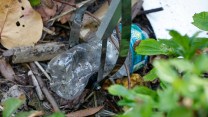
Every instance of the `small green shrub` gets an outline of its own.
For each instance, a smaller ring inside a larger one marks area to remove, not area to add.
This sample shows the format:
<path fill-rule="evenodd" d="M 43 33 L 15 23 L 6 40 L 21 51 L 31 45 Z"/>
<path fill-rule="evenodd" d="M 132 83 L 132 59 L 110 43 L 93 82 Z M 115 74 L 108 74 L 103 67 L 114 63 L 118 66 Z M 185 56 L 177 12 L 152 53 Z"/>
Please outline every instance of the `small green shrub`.
<path fill-rule="evenodd" d="M 208 55 L 202 51 L 205 47 L 206 49 L 208 45 L 208 38 L 197 38 L 199 32 L 194 35 L 195 36 L 189 37 L 186 35 L 183 36 L 176 31 L 171 30 L 169 34 L 173 37 L 169 40 L 159 39 L 157 40 L 149 39 L 141 41 L 140 45 L 136 49 L 136 53 L 143 55 L 164 55 L 168 56 L 168 59 L 160 60 L 155 60 L 153 63 L 154 68 L 144 77 L 144 81 L 151 81 L 155 79 L 155 78 L 159 78 L 160 82 L 160 88 L 156 90 L 153 90 L 146 87 L 140 86 L 134 88 L 129 90 L 122 86 L 118 85 L 113 85 L 108 89 L 111 94 L 122 97 L 118 104 L 127 108 L 127 110 L 122 114 L 117 116 L 124 117 L 208 117 L 208 79 L 205 77 L 208 72 Z M 194 21 L 193 24 L 203 30 L 208 30 L 207 26 L 208 22 L 207 20 L 208 15 L 207 11 L 202 13 L 196 14 L 193 17 Z M 197 53 L 198 50 L 201 53 Z"/>
<path fill-rule="evenodd" d="M 161 82 L 161 88 L 156 91 L 147 88 L 142 86 L 136 87 L 130 90 L 128 90 L 122 86 L 114 85 L 109 88 L 109 92 L 114 95 L 122 97 L 122 100 L 118 102 L 119 105 L 128 107 L 129 109 L 120 117 L 153 117 L 157 116 L 162 117 L 162 116 L 173 117 L 179 116 L 184 117 L 193 117 L 197 116 L 204 117 L 208 116 L 208 111 L 207 113 L 208 105 L 208 79 L 204 78 L 203 74 L 208 71 L 208 65 L 204 65 L 208 63 L 208 55 L 200 55 L 195 58 L 192 62 L 188 60 L 180 59 L 158 60 L 154 62 L 155 71 Z"/>

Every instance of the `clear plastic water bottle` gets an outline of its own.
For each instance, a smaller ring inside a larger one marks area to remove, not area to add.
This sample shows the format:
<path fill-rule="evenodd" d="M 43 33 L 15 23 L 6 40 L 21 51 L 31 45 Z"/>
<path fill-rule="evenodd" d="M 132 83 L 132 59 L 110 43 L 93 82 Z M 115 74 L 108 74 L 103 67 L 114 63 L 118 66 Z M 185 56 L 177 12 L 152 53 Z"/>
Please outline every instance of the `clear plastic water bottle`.
<path fill-rule="evenodd" d="M 73 100 L 74 99 L 82 93 L 88 82 L 89 78 L 99 70 L 100 60 L 101 55 L 102 41 L 98 40 L 94 37 L 87 43 L 80 44 L 76 46 L 61 54 L 54 58 L 49 62 L 47 71 L 51 74 L 52 78 L 50 84 L 51 89 L 57 94 L 61 97 L 69 100 Z M 114 67 L 116 63 L 118 56 L 118 51 L 115 45 L 113 44 L 118 44 L 118 40 L 114 33 L 113 35 L 112 33 L 111 40 L 109 37 L 107 44 L 106 63 L 104 69 L 104 76 L 108 75 Z M 135 63 L 135 57 L 137 62 L 141 62 L 143 59 L 146 60 L 145 58 L 141 58 L 141 55 L 136 55 L 134 50 L 132 50 L 133 45 L 131 44 L 134 44 L 133 40 L 139 40 L 144 39 L 147 37 L 143 37 L 142 38 L 143 34 L 140 28 L 134 24 L 132 26 L 132 34 L 135 33 L 136 35 L 131 37 L 130 54 L 132 56 L 128 56 L 125 62 L 125 63 L 129 65 L 131 73 L 133 70 L 136 64 Z M 126 75 L 126 71 L 122 65 L 121 69 L 111 78 L 121 77 Z M 139 29 L 138 33 L 136 33 L 137 29 L 135 29 L 135 27 Z M 140 57 L 139 59 L 137 58 Z"/>
<path fill-rule="evenodd" d="M 51 74 L 52 78 L 50 83 L 51 89 L 55 92 L 60 96 L 66 99 L 72 100 L 81 94 L 87 84 L 89 79 L 94 73 L 98 72 L 100 61 L 102 44 L 102 40 L 90 39 L 94 41 L 92 41 L 75 46 L 67 51 L 61 54 L 54 58 L 49 62 L 47 71 Z M 114 45 L 112 43 L 110 39 L 108 39 L 107 46 L 106 63 L 104 71 L 105 75 L 106 75 L 112 70 L 115 65 L 116 61 L 118 57 L 118 52 Z"/>

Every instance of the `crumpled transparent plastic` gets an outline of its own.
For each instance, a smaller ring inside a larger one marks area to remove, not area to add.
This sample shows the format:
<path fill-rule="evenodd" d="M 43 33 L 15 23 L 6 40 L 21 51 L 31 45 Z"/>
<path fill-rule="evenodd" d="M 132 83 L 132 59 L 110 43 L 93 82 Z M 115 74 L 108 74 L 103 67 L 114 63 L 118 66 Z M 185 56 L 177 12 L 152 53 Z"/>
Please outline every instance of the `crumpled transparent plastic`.
<path fill-rule="evenodd" d="M 80 44 L 75 46 L 67 51 L 59 55 L 51 60 L 48 65 L 47 71 L 51 74 L 52 78 L 50 84 L 51 89 L 59 95 L 59 96 L 69 100 L 73 100 L 74 99 L 82 93 L 84 89 L 87 84 L 89 79 L 94 73 L 98 72 L 100 61 L 101 54 L 102 42 L 101 40 L 92 39 L 90 40 L 95 40 L 87 43 Z M 118 56 L 118 51 L 113 44 L 112 45 L 111 39 L 108 39 L 107 45 L 106 62 L 104 69 L 104 76 L 106 76 L 114 67 L 116 63 Z M 118 40 L 116 38 L 112 36 L 114 41 L 118 44 Z"/>
<path fill-rule="evenodd" d="M 88 82 L 89 78 L 99 70 L 100 60 L 101 55 L 102 41 L 97 39 L 94 35 L 90 40 L 93 40 L 86 43 L 80 44 L 75 46 L 67 51 L 61 54 L 54 58 L 49 62 L 47 71 L 51 74 L 52 78 L 51 79 L 50 86 L 53 91 L 61 97 L 69 100 L 73 100 L 74 99 L 82 93 Z M 131 33 L 130 48 L 129 54 L 125 60 L 125 64 L 131 73 L 139 68 L 144 65 L 147 59 L 147 56 L 143 56 L 136 54 L 133 48 L 134 44 L 137 40 L 143 40 L 147 38 L 148 37 L 137 25 L 133 24 L 132 27 Z M 108 38 L 107 47 L 106 60 L 104 70 L 104 77 L 109 74 L 114 67 L 118 58 L 118 51 L 116 47 L 119 47 L 118 40 L 116 36 L 116 32 L 114 31 L 110 38 Z M 124 76 L 127 76 L 127 73 L 124 64 L 114 75 L 109 78 L 115 79 L 116 78 L 120 78 Z"/>

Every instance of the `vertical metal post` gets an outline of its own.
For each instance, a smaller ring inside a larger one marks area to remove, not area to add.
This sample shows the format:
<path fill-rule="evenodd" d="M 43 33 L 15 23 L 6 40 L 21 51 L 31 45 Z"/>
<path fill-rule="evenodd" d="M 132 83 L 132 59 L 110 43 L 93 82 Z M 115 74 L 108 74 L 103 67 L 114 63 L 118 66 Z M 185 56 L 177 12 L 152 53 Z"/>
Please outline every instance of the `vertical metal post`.
<path fill-rule="evenodd" d="M 108 10 L 106 14 L 106 15 L 102 21 L 102 22 L 96 34 L 97 38 L 102 40 L 102 45 L 100 65 L 99 69 L 98 74 L 97 82 L 99 82 L 103 79 L 103 75 L 105 63 L 106 55 L 107 46 L 107 42 L 108 36 L 109 38 L 112 33 L 114 29 L 118 22 L 121 15 L 121 1 L 119 0 L 112 0 L 112 1 Z"/>
<path fill-rule="evenodd" d="M 97 82 L 98 83 L 102 80 L 103 80 L 104 69 L 106 56 L 107 44 L 107 39 L 112 33 L 119 20 L 119 19 L 122 15 L 122 38 L 120 44 L 119 54 L 119 58 L 128 56 L 130 38 L 131 34 L 131 0 L 112 0 L 109 8 L 106 15 L 102 21 L 103 21 L 100 26 L 96 34 L 96 37 L 97 35 L 98 39 L 102 39 L 102 45 L 100 65 L 98 73 Z M 124 62 L 123 60 L 123 62 L 122 65 Z M 117 61 L 118 63 L 118 60 Z"/>

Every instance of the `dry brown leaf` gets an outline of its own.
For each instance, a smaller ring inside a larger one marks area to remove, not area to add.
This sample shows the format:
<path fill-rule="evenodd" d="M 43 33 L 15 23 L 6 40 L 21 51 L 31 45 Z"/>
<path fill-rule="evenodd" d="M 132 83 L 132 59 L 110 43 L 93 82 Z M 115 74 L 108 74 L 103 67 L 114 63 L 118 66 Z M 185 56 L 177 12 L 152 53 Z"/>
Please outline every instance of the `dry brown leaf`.
<path fill-rule="evenodd" d="M 8 49 L 16 47 L 33 45 L 39 40 L 42 34 L 43 23 L 42 22 L 41 16 L 37 12 L 33 10 L 28 0 L 0 0 L 0 28 L 1 44 Z"/>
<path fill-rule="evenodd" d="M 0 58 L 0 72 L 5 79 L 12 81 L 14 81 L 15 77 L 15 74 L 10 64 L 7 63 L 4 58 Z"/>
<path fill-rule="evenodd" d="M 58 20 L 63 24 L 65 23 L 68 22 L 71 17 L 71 13 L 68 14 L 63 16 Z M 68 5 L 66 5 L 63 10 L 62 13 L 63 13 L 71 9 L 72 9 L 72 7 Z M 74 3 L 74 0 L 71 0 L 71 3 Z"/>
<path fill-rule="evenodd" d="M 144 85 L 145 84 L 142 77 L 138 74 L 135 73 L 131 75 L 130 78 L 131 82 L 131 86 L 130 87 L 132 88 L 138 85 Z M 120 84 L 127 88 L 128 88 L 128 77 L 123 77 L 125 78 L 119 79 L 116 80 L 116 84 Z"/>
<path fill-rule="evenodd" d="M 139 85 L 146 85 L 146 83 L 144 82 L 142 77 L 138 74 L 135 73 L 131 75 L 130 78 L 131 82 L 131 86 L 130 87 L 132 88 Z M 117 84 L 123 85 L 124 87 L 128 88 L 128 77 L 125 77 L 118 79 L 114 82 Z M 105 90 L 107 90 L 110 85 L 112 85 L 112 82 L 109 80 L 107 80 L 103 83 L 102 88 Z"/>
<path fill-rule="evenodd" d="M 88 108 L 83 110 L 75 111 L 77 112 L 72 112 L 67 114 L 67 117 L 83 117 L 92 115 L 96 113 L 102 109 L 104 107 L 102 106 L 98 106 L 100 107 Z"/>
<path fill-rule="evenodd" d="M 95 19 L 89 15 L 87 14 L 85 14 L 83 18 L 82 26 L 83 24 L 83 26 L 80 33 L 80 38 L 84 40 L 85 41 L 87 41 L 89 35 L 97 31 L 97 27 L 99 27 L 99 22 L 95 21 L 97 20 Z M 93 14 L 97 19 L 102 20 L 106 13 L 109 7 L 109 5 L 107 1 L 105 1 L 98 10 L 96 10 Z M 137 2 L 141 1 L 143 0 L 132 0 L 132 9 L 134 5 L 135 6 Z"/>
<path fill-rule="evenodd" d="M 36 8 L 35 9 L 41 14 L 41 18 L 42 17 L 44 22 L 49 20 L 51 18 L 57 15 L 67 11 L 71 9 L 73 9 L 73 7 L 66 4 L 62 4 L 62 3 L 50 0 L 41 0 L 41 2 L 42 4 Z M 71 13 L 68 13 L 68 14 L 61 17 L 60 20 L 61 23 L 65 23 L 70 19 L 71 15 Z M 75 0 L 65 0 L 67 1 L 61 0 L 62 1 L 66 2 L 70 4 L 74 4 L 75 2 Z"/>
<path fill-rule="evenodd" d="M 36 117 L 43 116 L 45 114 L 41 111 L 35 111 L 28 116 L 29 117 Z"/>

